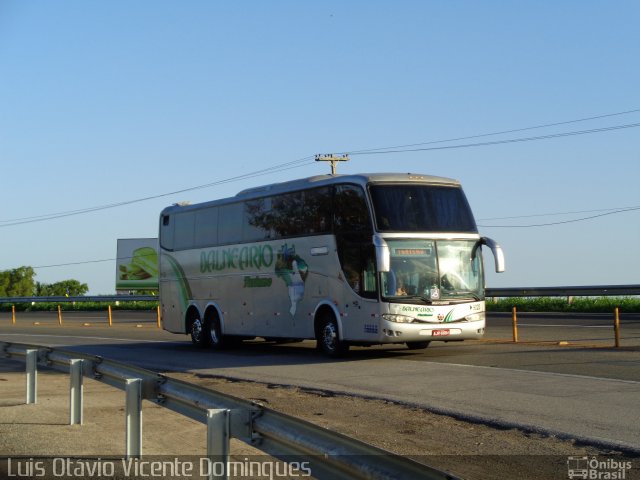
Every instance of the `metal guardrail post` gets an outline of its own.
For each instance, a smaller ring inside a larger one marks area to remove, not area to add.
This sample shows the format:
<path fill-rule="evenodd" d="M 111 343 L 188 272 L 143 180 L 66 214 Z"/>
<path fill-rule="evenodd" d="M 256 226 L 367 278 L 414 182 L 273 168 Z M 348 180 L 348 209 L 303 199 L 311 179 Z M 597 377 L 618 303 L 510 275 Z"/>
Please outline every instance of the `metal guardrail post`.
<path fill-rule="evenodd" d="M 70 362 L 70 425 L 83 425 L 83 365 L 84 361 L 81 359 L 72 359 Z"/>
<path fill-rule="evenodd" d="M 26 404 L 37 404 L 37 367 L 38 349 L 27 349 L 25 357 L 26 357 Z"/>
<path fill-rule="evenodd" d="M 140 458 L 142 454 L 142 379 L 134 379 L 128 378 L 125 383 L 126 399 L 126 436 L 125 443 L 127 459 L 136 458 Z"/>
<path fill-rule="evenodd" d="M 230 409 L 208 409 L 206 413 L 207 429 L 207 449 L 208 469 L 207 476 L 210 480 L 217 479 L 222 479 L 226 480 L 228 476 L 227 468 L 230 449 L 229 445 L 230 439 Z"/>

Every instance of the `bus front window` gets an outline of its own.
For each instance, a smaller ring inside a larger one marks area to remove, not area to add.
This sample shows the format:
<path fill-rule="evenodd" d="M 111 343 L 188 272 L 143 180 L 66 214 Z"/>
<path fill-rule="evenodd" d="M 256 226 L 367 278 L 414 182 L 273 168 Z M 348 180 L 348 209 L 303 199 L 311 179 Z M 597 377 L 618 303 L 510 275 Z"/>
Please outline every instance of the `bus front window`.
<path fill-rule="evenodd" d="M 409 300 L 426 302 L 439 301 L 463 301 L 478 300 L 482 298 L 483 284 L 482 263 L 479 253 L 472 257 L 474 241 L 396 240 L 388 240 L 391 257 L 391 271 L 381 273 L 382 295 L 389 300 L 400 302 Z"/>

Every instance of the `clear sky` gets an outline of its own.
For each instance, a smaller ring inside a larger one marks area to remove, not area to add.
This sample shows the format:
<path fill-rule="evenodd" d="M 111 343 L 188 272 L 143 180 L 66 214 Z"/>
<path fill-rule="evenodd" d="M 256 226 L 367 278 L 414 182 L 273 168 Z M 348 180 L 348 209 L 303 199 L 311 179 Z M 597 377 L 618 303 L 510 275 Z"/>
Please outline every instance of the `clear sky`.
<path fill-rule="evenodd" d="M 329 172 L 328 165 L 305 160 L 279 171 L 273 167 L 319 154 L 424 143 L 405 152 L 352 156 L 351 163 L 339 165 L 339 173 L 400 171 L 454 177 L 462 182 L 482 233 L 497 240 L 505 250 L 507 273 L 487 275 L 488 286 L 512 287 L 640 283 L 640 209 L 611 213 L 619 209 L 640 208 L 640 126 L 640 96 L 640 1 L 624 1 L 317 1 L 46 1 L 0 0 L 0 271 L 26 265 L 36 267 L 36 281 L 51 283 L 72 278 L 88 284 L 91 294 L 111 294 L 115 289 L 116 239 L 157 236 L 157 217 L 164 206 L 180 201 L 198 202 L 231 195 L 244 188 Z M 42 221 L 35 217 L 151 198 L 127 205 Z M 428 143 L 614 114 L 621 115 L 502 134 L 437 143 Z M 547 136 L 554 138 L 442 149 L 448 147 Z M 218 182 L 266 169 L 270 173 L 226 183 Z M 563 222 L 605 214 L 588 220 L 544 226 L 522 226 Z M 208 184 L 213 186 L 170 195 L 161 195 Z M 555 134 L 600 130 L 588 134 L 561 136 Z"/>

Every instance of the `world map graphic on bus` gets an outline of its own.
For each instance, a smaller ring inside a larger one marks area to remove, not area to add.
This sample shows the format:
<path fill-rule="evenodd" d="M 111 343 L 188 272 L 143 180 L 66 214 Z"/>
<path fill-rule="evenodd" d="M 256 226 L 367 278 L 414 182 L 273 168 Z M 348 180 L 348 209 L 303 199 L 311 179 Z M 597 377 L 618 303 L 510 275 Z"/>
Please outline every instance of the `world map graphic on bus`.
<path fill-rule="evenodd" d="M 277 253 L 275 267 L 275 274 L 284 281 L 288 288 L 289 296 L 291 304 L 290 310 L 291 316 L 295 315 L 297 308 L 297 304 L 303 299 L 305 287 L 305 282 L 308 275 L 308 266 L 305 260 L 296 254 L 294 245 L 289 246 L 285 243 Z"/>

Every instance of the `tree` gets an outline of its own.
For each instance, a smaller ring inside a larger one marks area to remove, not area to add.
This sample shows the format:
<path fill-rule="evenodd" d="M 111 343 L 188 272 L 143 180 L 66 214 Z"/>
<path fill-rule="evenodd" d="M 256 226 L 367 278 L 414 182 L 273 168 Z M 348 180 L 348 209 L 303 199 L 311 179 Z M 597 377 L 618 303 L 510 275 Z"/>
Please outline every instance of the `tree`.
<path fill-rule="evenodd" d="M 71 279 L 49 284 L 37 283 L 35 288 L 36 296 L 83 296 L 88 290 L 88 285 L 80 282 L 77 280 Z"/>
<path fill-rule="evenodd" d="M 0 297 L 4 297 L 33 296 L 35 289 L 34 279 L 35 273 L 32 267 L 23 266 L 12 270 L 0 271 Z"/>
<path fill-rule="evenodd" d="M 34 280 L 35 274 L 33 267 L 25 266 L 10 270 L 0 271 L 0 297 L 19 297 L 42 296 L 80 296 L 86 294 L 89 288 L 88 285 L 73 279 L 61 281 L 51 284 L 43 284 Z"/>

